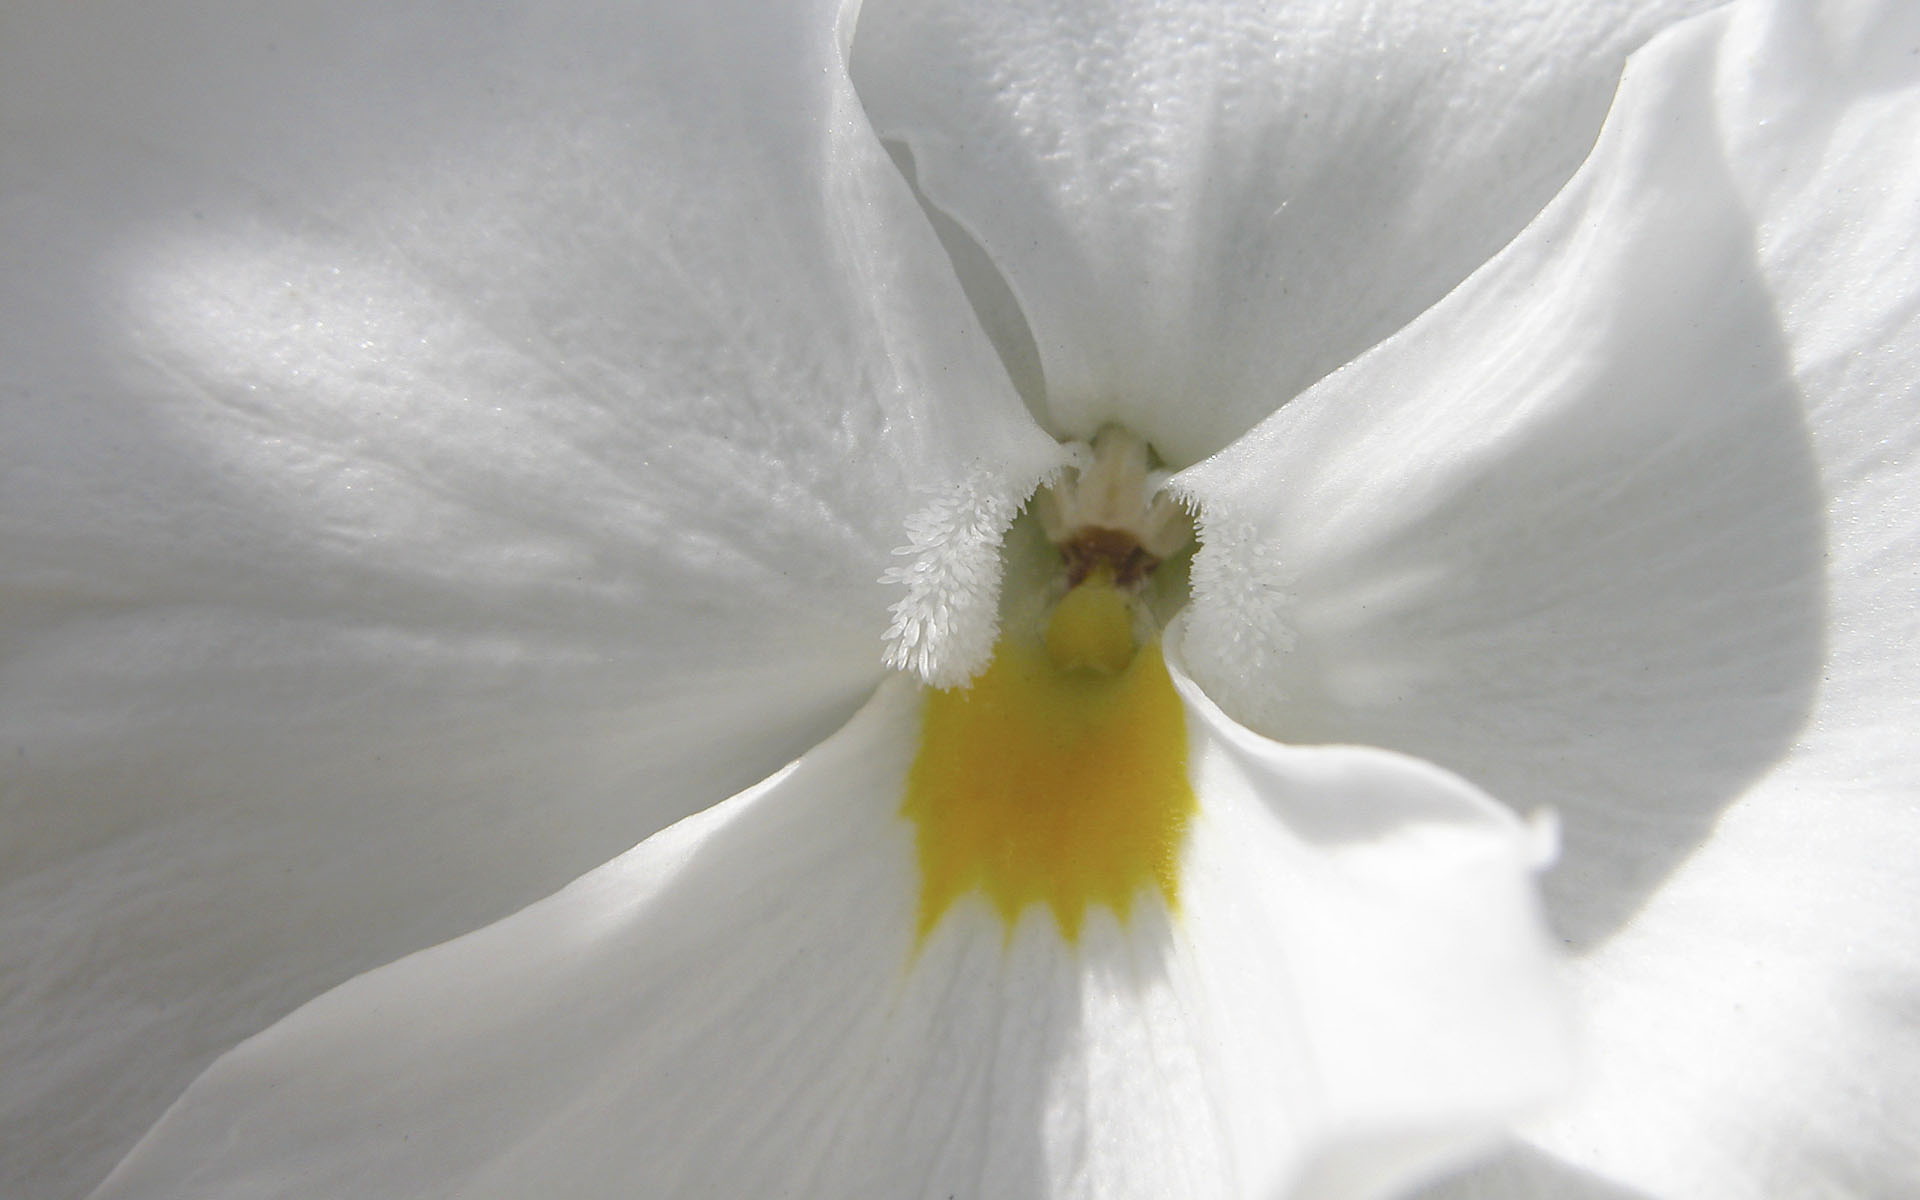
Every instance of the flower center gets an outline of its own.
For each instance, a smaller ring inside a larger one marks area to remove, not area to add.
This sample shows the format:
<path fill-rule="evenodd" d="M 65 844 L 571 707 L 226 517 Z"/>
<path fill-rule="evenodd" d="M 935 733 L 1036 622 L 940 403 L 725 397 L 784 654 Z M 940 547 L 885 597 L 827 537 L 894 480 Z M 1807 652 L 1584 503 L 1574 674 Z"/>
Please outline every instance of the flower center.
<path fill-rule="evenodd" d="M 1146 445 L 1123 430 L 1108 429 L 1095 440 L 1087 467 L 1036 498 L 1036 513 L 1058 552 L 1057 579 L 1066 589 L 1038 629 L 1008 622 L 987 671 L 968 686 L 928 692 L 918 753 L 909 775 L 903 813 L 916 824 L 921 883 L 918 935 L 925 938 L 959 897 L 980 890 L 1011 930 L 1029 905 L 1046 905 L 1067 940 L 1077 939 L 1090 907 L 1104 906 L 1124 922 L 1142 892 L 1157 893 L 1170 910 L 1178 905 L 1178 856 L 1196 803 L 1188 777 L 1185 715 L 1158 648 L 1158 635 L 1141 593 L 1153 568 L 1191 536 L 1184 513 L 1150 486 Z"/>

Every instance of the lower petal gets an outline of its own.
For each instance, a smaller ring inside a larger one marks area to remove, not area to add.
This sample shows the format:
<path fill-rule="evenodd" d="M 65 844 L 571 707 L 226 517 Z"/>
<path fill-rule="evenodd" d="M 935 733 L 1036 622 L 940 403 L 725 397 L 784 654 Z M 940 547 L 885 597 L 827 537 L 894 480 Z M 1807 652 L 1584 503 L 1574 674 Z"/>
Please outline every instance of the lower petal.
<path fill-rule="evenodd" d="M 1374 1195 L 1469 1153 L 1550 1091 L 1565 1062 L 1564 1030 L 1530 892 L 1538 837 L 1461 781 L 1415 761 L 1371 750 L 1281 747 L 1231 725 L 1180 674 L 1200 803 L 1181 861 L 1181 903 L 1094 911 L 1072 941 L 1041 907 L 1008 926 L 981 895 L 961 897 L 922 941 L 913 828 L 900 810 L 922 716 L 920 689 L 894 679 L 840 733 L 767 782 L 676 826 L 516 917 L 351 981 L 226 1056 L 194 1086 L 107 1184 L 99 1197 L 463 1197 L 686 1195 L 1091 1196 Z"/>

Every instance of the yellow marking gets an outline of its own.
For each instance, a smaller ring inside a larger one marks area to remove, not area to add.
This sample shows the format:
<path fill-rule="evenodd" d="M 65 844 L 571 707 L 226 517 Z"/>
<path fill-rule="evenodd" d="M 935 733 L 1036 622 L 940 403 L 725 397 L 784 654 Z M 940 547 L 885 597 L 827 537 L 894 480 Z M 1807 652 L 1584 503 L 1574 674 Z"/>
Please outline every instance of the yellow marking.
<path fill-rule="evenodd" d="M 921 882 L 918 935 L 924 940 L 956 899 L 975 888 L 985 893 L 1011 931 L 1026 906 L 1045 903 L 1068 941 L 1076 940 L 1089 906 L 1105 905 L 1124 922 L 1139 891 L 1156 888 L 1170 909 L 1177 907 L 1178 855 L 1196 802 L 1188 779 L 1185 717 L 1156 642 L 1133 654 L 1130 614 L 1107 573 L 1096 573 L 1061 602 L 1052 623 L 1045 645 L 1004 637 L 988 670 L 968 687 L 929 693 L 920 748 L 909 775 L 903 813 L 916 823 Z M 1116 653 L 1113 602 L 1126 624 Z"/>

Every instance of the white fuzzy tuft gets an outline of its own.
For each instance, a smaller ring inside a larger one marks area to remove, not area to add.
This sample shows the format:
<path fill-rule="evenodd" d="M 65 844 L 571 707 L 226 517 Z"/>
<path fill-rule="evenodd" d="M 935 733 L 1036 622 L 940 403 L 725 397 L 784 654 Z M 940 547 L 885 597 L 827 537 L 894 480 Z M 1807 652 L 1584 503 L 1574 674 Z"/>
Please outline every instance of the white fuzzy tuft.
<path fill-rule="evenodd" d="M 1182 652 L 1194 676 L 1232 716 L 1254 729 L 1273 729 L 1277 723 L 1277 705 L 1285 696 L 1273 683 L 1281 674 L 1281 661 L 1294 646 L 1295 636 L 1284 615 L 1291 606 L 1293 576 L 1252 524 L 1221 519 L 1200 507 L 1199 532 L 1201 545 L 1191 562 L 1191 595 Z"/>
<path fill-rule="evenodd" d="M 1001 548 L 1005 533 L 1027 496 L 1009 494 L 1004 481 L 979 473 L 947 489 L 906 521 L 910 544 L 893 551 L 907 560 L 883 573 L 881 583 L 904 585 L 907 594 L 891 606 L 892 622 L 885 635 L 887 666 L 911 673 L 937 688 L 966 684 L 990 662 L 998 633 L 998 604 L 1003 572 Z"/>

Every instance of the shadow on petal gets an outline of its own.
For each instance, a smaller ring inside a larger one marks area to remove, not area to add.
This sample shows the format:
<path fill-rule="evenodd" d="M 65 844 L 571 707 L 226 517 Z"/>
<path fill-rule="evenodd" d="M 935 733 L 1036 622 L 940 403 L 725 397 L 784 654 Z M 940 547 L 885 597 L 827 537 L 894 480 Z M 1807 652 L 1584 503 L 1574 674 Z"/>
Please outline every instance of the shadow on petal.
<path fill-rule="evenodd" d="M 1517 1200 L 1524 1197 L 1551 1197 L 1555 1200 L 1655 1200 L 1649 1194 L 1612 1182 L 1522 1143 L 1510 1147 L 1496 1159 L 1420 1191 L 1414 1200 Z"/>
<path fill-rule="evenodd" d="M 1723 808 L 1790 748 L 1812 704 L 1825 651 L 1825 500 L 1782 327 L 1757 258 L 1754 227 L 1728 174 L 1704 70 L 1626 88 L 1592 161 L 1521 239 L 1412 327 L 1294 401 L 1236 446 L 1181 477 L 1213 529 L 1244 529 L 1291 574 L 1281 615 L 1292 644 L 1262 650 L 1259 580 L 1201 549 L 1190 653 L 1196 676 L 1239 719 L 1281 740 L 1373 744 L 1413 753 L 1456 771 L 1519 810 L 1554 807 L 1565 825 L 1565 858 L 1546 884 L 1553 919 L 1568 942 L 1585 949 L 1617 929 L 1710 831 Z"/>
<path fill-rule="evenodd" d="M 1521 810 L 1552 806 L 1562 819 L 1563 859 L 1544 884 L 1558 929 L 1582 947 L 1615 929 L 1709 831 L 1722 808 L 1789 748 L 1811 705 L 1825 648 L 1823 504 L 1806 431 L 1773 314 L 1736 287 L 1710 318 L 1746 358 L 1724 364 L 1731 378 L 1661 377 L 1628 356 L 1609 362 L 1590 385 L 1596 397 L 1635 397 L 1629 405 L 1596 404 L 1507 440 L 1501 456 L 1456 479 L 1420 518 L 1355 548 L 1345 579 L 1318 576 L 1299 604 L 1300 673 L 1283 683 L 1304 739 L 1388 745 L 1450 767 Z M 1753 269 L 1751 262 L 1726 264 L 1727 279 Z M 1741 402 L 1722 407 L 1708 398 L 1732 391 Z"/>

